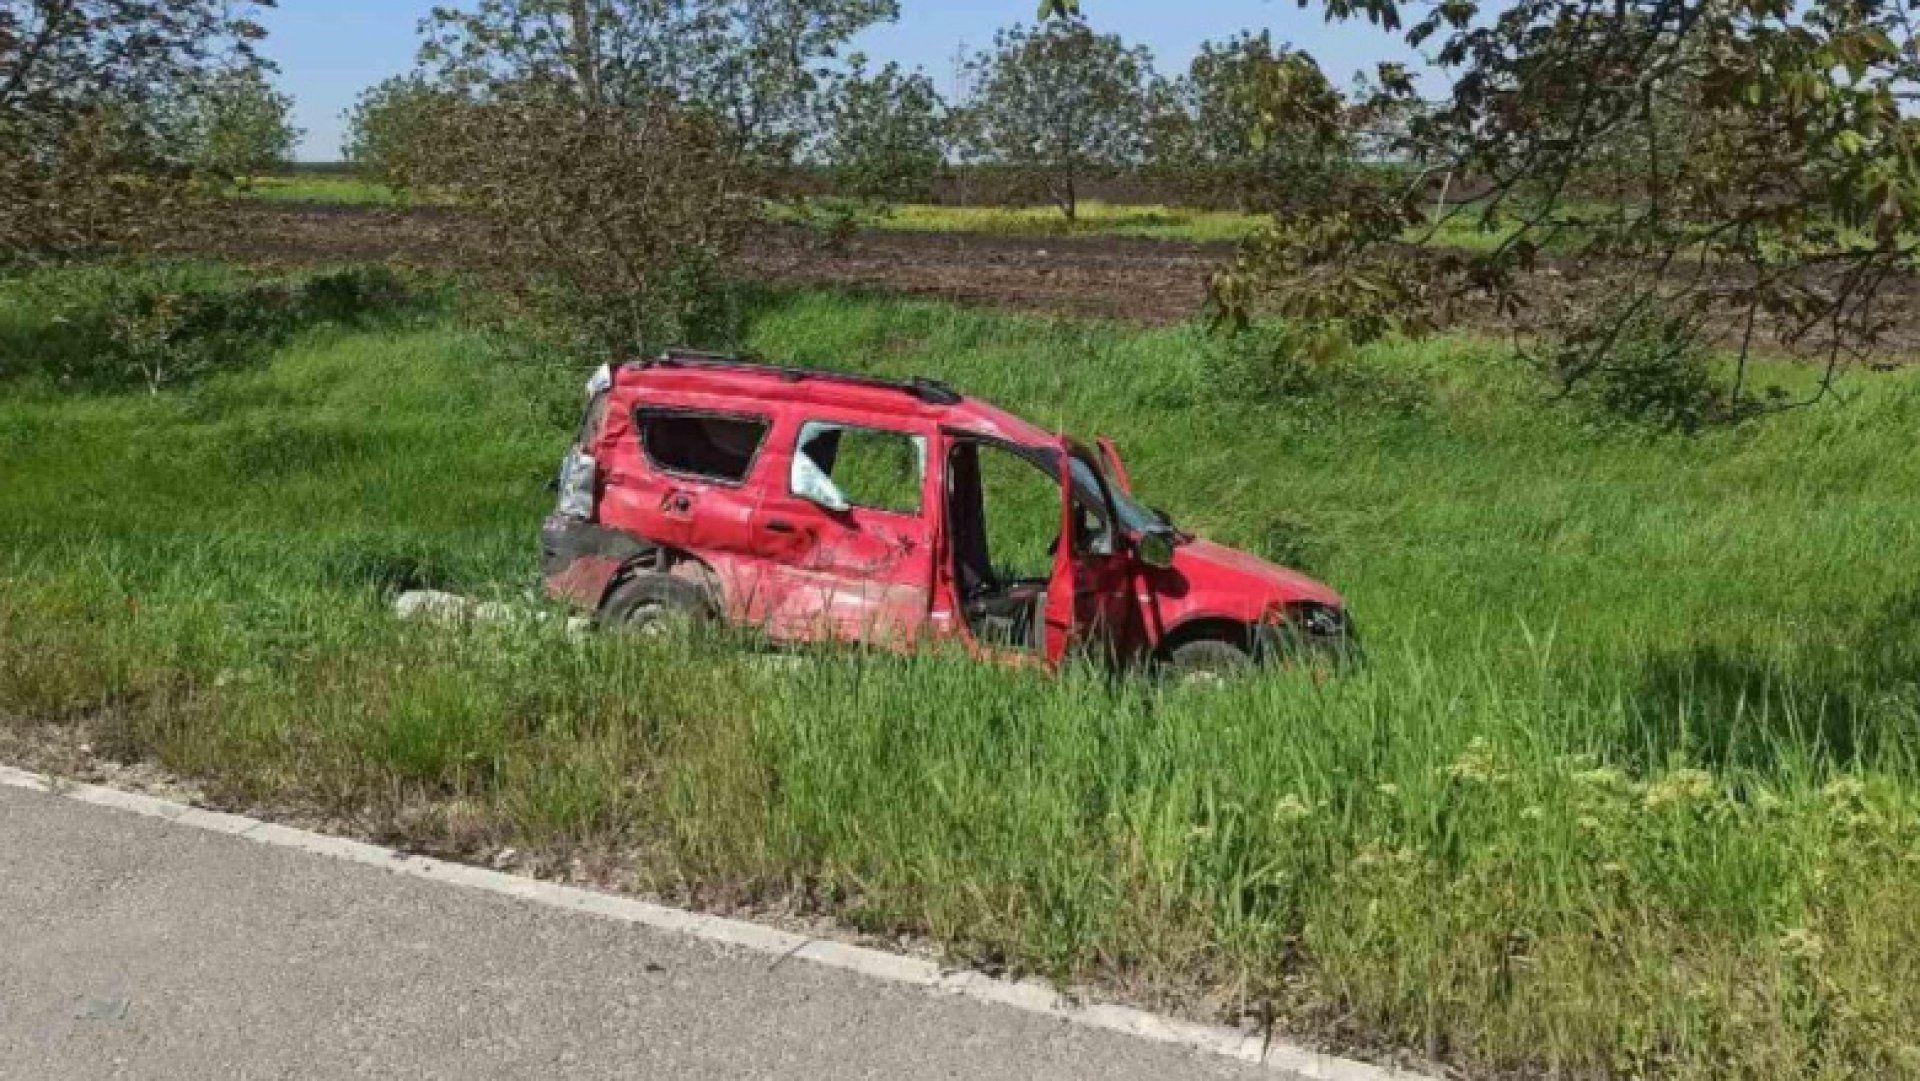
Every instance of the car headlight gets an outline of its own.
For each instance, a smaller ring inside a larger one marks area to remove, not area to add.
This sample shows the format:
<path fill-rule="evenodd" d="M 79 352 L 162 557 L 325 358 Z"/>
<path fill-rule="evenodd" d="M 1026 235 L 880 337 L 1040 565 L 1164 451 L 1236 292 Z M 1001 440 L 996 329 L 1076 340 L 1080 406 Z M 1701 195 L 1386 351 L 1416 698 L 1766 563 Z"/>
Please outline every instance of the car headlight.
<path fill-rule="evenodd" d="M 1294 617 L 1309 634 L 1322 637 L 1343 637 L 1351 631 L 1350 621 L 1343 609 L 1317 604 L 1297 606 L 1294 610 Z"/>

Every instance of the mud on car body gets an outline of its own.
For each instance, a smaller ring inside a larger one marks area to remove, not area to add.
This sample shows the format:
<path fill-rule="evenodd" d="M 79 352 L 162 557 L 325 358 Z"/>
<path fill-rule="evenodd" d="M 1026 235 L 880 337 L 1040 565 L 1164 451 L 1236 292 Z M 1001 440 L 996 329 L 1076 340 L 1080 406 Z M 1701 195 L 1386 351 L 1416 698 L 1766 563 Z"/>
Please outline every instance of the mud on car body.
<path fill-rule="evenodd" d="M 772 365 L 712 354 L 673 352 L 653 360 L 604 368 L 590 381 L 581 429 L 560 470 L 558 504 L 543 528 L 543 569 L 549 594 L 595 613 L 602 623 L 645 630 L 676 620 L 724 620 L 761 627 L 776 641 L 850 640 L 904 648 L 926 640 L 952 638 L 979 656 L 1058 665 L 1074 649 L 1093 649 L 1120 663 L 1161 662 L 1192 668 L 1224 668 L 1302 651 L 1344 657 L 1354 640 L 1342 597 L 1302 574 L 1184 533 L 1135 499 L 1118 450 L 1104 438 L 1091 448 L 930 380 L 894 381 Z M 1007 531 L 1023 509 L 1038 528 L 1010 540 Z"/>

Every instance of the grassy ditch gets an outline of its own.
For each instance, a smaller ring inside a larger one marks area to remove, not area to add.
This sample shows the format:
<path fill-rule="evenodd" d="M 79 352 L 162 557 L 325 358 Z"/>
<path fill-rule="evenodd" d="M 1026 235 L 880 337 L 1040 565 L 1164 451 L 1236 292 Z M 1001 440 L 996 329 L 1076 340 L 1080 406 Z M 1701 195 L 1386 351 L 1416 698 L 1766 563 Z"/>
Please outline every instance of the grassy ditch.
<path fill-rule="evenodd" d="M 1284 672 L 1224 688 L 1170 686 L 1076 670 L 1056 680 L 939 657 L 812 656 L 778 667 L 736 641 L 573 641 L 549 624 L 455 630 L 395 624 L 384 611 L 392 590 L 423 585 L 515 597 L 534 585 L 533 538 L 582 375 L 430 308 L 408 306 L 311 321 L 163 392 L 63 381 L 23 362 L 0 387 L 0 723 L 17 742 L 75 730 L 113 754 L 160 760 L 231 801 L 305 809 L 392 839 L 476 854 L 505 844 L 612 879 L 718 904 L 799 904 L 877 932 L 925 934 L 970 960 L 1104 986 L 1214 1016 L 1273 1007 L 1286 1028 L 1490 1068 L 1549 1068 L 1580 1076 L 1769 1077 L 1920 1076 L 1920 539 L 1920 465 L 1906 449 L 1920 406 L 1920 375 L 1864 380 L 1853 403 L 1684 440 L 1547 409 L 1533 377 L 1471 342 L 1388 347 L 1262 398 L 1242 393 L 1218 347 L 1198 335 L 963 311 L 945 305 L 814 293 L 759 297 L 743 334 L 770 356 L 947 378 L 1042 421 L 1119 438 L 1139 488 L 1187 526 L 1313 570 L 1349 593 L 1370 642 L 1369 669 L 1323 685 Z M 0 346 L 11 360 L 64 346 L 22 291 L 66 288 L 44 279 L 0 287 Z"/>

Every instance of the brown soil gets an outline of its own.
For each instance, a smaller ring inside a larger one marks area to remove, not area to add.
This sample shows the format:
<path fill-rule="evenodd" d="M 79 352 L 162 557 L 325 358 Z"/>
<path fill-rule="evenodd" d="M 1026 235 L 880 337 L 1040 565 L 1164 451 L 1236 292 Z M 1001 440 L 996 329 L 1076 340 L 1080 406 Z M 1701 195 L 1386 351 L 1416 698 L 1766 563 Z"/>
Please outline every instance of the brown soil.
<path fill-rule="evenodd" d="M 1155 326 L 1180 322 L 1202 310 L 1208 273 L 1232 253 L 1231 244 L 1203 244 L 1115 237 L 1034 237 L 868 231 L 835 250 L 803 228 L 773 228 L 753 237 L 744 259 L 754 277 L 776 283 L 865 289 L 1031 311 L 1109 318 Z M 457 212 L 442 208 L 399 210 L 360 207 L 247 205 L 237 208 L 235 223 L 200 253 L 278 266 L 387 261 L 441 268 L 485 268 L 489 255 Z M 1888 281 L 1879 300 L 1880 316 L 1890 321 L 1880 353 L 1889 359 L 1920 355 L 1920 277 Z M 1532 316 L 1547 317 L 1604 285 L 1605 274 L 1589 278 L 1577 264 L 1546 262 L 1530 277 L 1524 292 Z M 1482 299 L 1469 295 L 1449 305 L 1443 324 L 1490 333 L 1512 332 L 1517 322 Z"/>
<path fill-rule="evenodd" d="M 801 228 L 778 228 L 755 235 L 744 257 L 754 276 L 778 283 L 866 288 L 1000 306 L 1155 323 L 1173 323 L 1189 317 L 1204 300 L 1206 273 L 1231 252 L 1231 247 L 1103 237 L 1040 239 L 970 235 L 865 232 L 840 250 L 830 250 Z M 457 212 L 433 208 L 405 210 L 335 206 L 244 206 L 236 208 L 234 227 L 219 234 L 202 252 L 276 267 L 387 261 L 442 268 L 486 267 L 486 256 Z"/>
<path fill-rule="evenodd" d="M 801 230 L 785 230 L 760 238 L 748 253 L 748 264 L 762 277 L 785 283 L 860 287 L 1005 307 L 1160 324 L 1179 322 L 1192 316 L 1204 303 L 1208 274 L 1233 252 L 1230 244 L 1209 245 L 1115 237 L 1032 238 L 968 234 L 864 232 L 839 251 L 829 250 Z"/>

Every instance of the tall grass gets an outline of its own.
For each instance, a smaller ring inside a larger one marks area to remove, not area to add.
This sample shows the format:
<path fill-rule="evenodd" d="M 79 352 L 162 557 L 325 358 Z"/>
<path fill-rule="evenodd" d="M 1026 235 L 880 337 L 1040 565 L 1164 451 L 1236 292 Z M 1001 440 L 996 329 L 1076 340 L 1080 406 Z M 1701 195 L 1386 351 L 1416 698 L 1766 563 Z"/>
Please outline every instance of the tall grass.
<path fill-rule="evenodd" d="M 1074 671 L 1055 679 L 950 658 L 821 654 L 778 665 L 740 641 L 571 639 L 551 623 L 455 630 L 394 624 L 383 598 L 419 584 L 513 597 L 534 585 L 532 536 L 577 397 L 577 375 L 514 363 L 510 344 L 452 323 L 305 330 L 259 365 L 160 396 L 77 393 L 27 379 L 0 390 L 0 724 L 80 726 L 118 753 L 157 757 L 234 801 L 310 807 L 381 834 L 461 852 L 504 843 L 715 903 L 798 902 L 876 932 L 928 934 L 961 956 L 1220 1014 L 1273 1006 L 1287 1027 L 1374 1046 L 1398 1045 L 1470 1065 L 1661 1077 L 1916 1076 L 1920 1011 L 1920 560 L 1920 467 L 1903 449 L 1920 405 L 1914 376 L 1875 378 L 1852 404 L 1689 440 L 1598 426 L 1547 408 L 1528 374 L 1472 342 L 1380 348 L 1322 390 L 1264 403 L 1221 393 L 1216 345 L 1188 330 L 1144 331 L 830 294 L 777 294 L 754 305 L 748 344 L 771 355 L 884 372 L 937 374 L 1051 424 L 1119 437 L 1139 488 L 1188 527 L 1302 563 L 1349 593 L 1370 643 L 1369 669 L 1326 684 L 1285 672 L 1211 689 Z"/>

